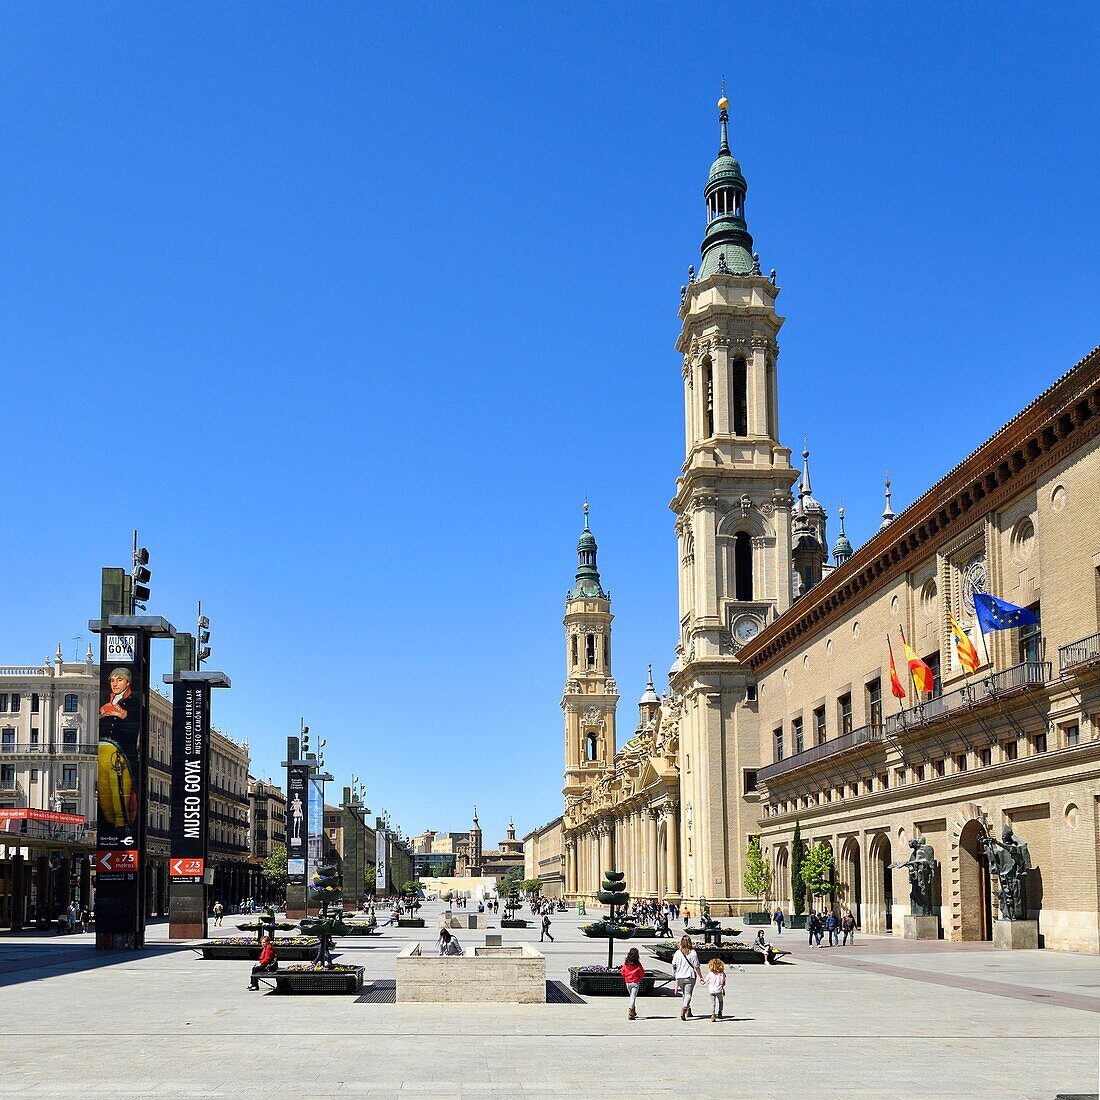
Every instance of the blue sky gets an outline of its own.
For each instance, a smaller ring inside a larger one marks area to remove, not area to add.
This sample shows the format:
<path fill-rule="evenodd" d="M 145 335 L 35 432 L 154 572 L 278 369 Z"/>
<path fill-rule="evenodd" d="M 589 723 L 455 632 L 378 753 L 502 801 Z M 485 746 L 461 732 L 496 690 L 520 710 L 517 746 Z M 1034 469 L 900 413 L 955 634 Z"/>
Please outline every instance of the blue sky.
<path fill-rule="evenodd" d="M 99 567 L 126 564 L 132 526 L 153 551 L 154 610 L 187 628 L 200 596 L 214 623 L 215 661 L 235 682 L 215 700 L 215 723 L 252 744 L 255 773 L 273 776 L 300 715 L 327 741 L 330 771 L 363 776 L 373 810 L 385 806 L 407 830 L 465 828 L 475 800 L 491 844 L 513 813 L 521 833 L 560 812 L 564 647 L 560 622 L 586 493 L 616 616 L 614 656 L 627 736 L 650 659 L 663 689 L 677 629 L 672 489 L 683 453 L 677 297 L 704 230 L 703 184 L 718 142 L 714 105 L 723 73 L 731 102 L 731 141 L 749 182 L 747 217 L 765 268 L 777 267 L 781 293 L 780 434 L 793 448 L 809 435 L 816 491 L 834 520 L 842 498 L 856 545 L 876 528 L 887 466 L 899 510 L 1098 342 L 1098 105 L 1089 50 L 1100 29 L 1087 5 L 631 6 L 9 5 L 0 17 L 0 327 L 5 385 L 2 663 L 42 661 L 61 639 L 69 656 L 97 608 Z"/>

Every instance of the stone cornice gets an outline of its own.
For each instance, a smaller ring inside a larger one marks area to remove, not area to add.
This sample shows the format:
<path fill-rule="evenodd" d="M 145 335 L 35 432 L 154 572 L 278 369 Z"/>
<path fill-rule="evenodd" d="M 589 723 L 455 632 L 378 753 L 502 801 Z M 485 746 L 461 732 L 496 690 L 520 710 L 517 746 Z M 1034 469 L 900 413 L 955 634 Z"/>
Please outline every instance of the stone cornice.
<path fill-rule="evenodd" d="M 1100 350 L 1099 346 L 901 513 L 890 526 L 876 534 L 845 563 L 830 574 L 739 652 L 740 660 L 760 673 L 782 658 L 789 646 L 799 645 L 825 628 L 845 605 L 861 602 L 905 572 L 913 562 L 959 535 L 980 518 L 1022 492 L 1042 474 L 1100 436 Z"/>

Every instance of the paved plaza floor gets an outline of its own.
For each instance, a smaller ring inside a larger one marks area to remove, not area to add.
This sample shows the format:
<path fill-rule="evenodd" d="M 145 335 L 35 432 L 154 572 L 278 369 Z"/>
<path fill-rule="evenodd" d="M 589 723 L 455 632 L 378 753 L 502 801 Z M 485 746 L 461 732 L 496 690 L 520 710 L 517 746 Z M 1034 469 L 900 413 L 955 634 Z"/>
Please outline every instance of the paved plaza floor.
<path fill-rule="evenodd" d="M 730 967 L 725 1021 L 712 1025 L 705 990 L 696 991 L 694 1020 L 680 1022 L 678 1000 L 672 995 L 640 999 L 638 1021 L 627 1021 L 625 999 L 592 997 L 583 1002 L 536 1005 L 407 1005 L 361 1002 L 349 996 L 280 996 L 246 991 L 251 963 L 203 961 L 185 947 L 167 944 L 165 925 L 153 925 L 147 952 L 128 956 L 94 952 L 90 937 L 0 936 L 0 1095 L 65 1096 L 219 1096 L 642 1097 L 664 1094 L 731 1097 L 1002 1098 L 1097 1095 L 1100 1051 L 1100 957 L 1050 952 L 995 952 L 987 945 L 920 944 L 860 935 L 854 947 L 809 949 L 804 932 L 786 931 L 780 943 L 794 952 L 787 965 Z M 410 940 L 434 944 L 440 905 L 428 905 L 425 930 L 385 930 L 381 937 L 342 939 L 340 960 L 364 965 L 368 981 L 395 978 L 395 955 Z M 555 943 L 544 943 L 549 979 L 567 983 L 570 964 L 606 961 L 606 945 L 585 939 L 573 912 L 554 918 Z M 538 927 L 503 931 L 504 940 L 538 942 Z M 466 948 L 484 941 L 484 930 L 458 933 Z"/>

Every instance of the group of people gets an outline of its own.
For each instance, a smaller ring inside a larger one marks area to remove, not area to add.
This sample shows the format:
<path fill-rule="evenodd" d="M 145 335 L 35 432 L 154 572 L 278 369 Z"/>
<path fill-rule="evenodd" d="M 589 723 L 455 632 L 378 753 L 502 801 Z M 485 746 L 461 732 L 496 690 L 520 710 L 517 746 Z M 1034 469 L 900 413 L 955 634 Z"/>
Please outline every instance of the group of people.
<path fill-rule="evenodd" d="M 821 947 L 826 933 L 828 937 L 828 946 L 847 945 L 854 945 L 854 934 L 857 927 L 857 920 L 849 907 L 839 916 L 828 908 L 807 913 L 805 926 L 808 934 L 808 946 Z M 785 916 L 781 908 L 777 907 L 772 918 L 777 930 L 777 934 L 782 934 Z"/>
<path fill-rule="evenodd" d="M 706 985 L 710 998 L 710 1022 L 724 1019 L 724 999 L 726 984 L 725 966 L 720 958 L 712 958 L 704 969 L 694 948 L 692 938 L 685 933 L 672 959 L 673 978 L 682 1001 L 680 1017 L 682 1022 L 693 1017 L 691 1002 L 698 980 Z M 628 1019 L 637 1020 L 636 1000 L 646 972 L 637 948 L 630 948 L 620 970 L 629 995 Z"/>
<path fill-rule="evenodd" d="M 91 921 L 91 914 L 87 906 L 81 907 L 74 901 L 58 915 L 58 935 L 75 934 L 79 929 L 87 934 Z"/>

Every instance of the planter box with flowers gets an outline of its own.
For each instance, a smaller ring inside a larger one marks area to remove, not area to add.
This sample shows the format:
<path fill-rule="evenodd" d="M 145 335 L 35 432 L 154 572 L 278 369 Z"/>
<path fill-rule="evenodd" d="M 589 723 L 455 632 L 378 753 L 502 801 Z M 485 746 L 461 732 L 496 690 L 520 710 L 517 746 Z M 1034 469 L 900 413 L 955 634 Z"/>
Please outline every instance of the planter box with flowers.
<path fill-rule="evenodd" d="M 308 965 L 281 968 L 270 973 L 267 977 L 274 980 L 276 993 L 333 994 L 357 994 L 362 992 L 364 967 L 333 963 L 329 968 L 318 968 Z"/>
<path fill-rule="evenodd" d="M 423 918 L 411 917 L 400 917 L 397 922 L 397 926 L 401 928 L 421 928 L 425 927 L 425 922 Z"/>
<path fill-rule="evenodd" d="M 193 948 L 205 959 L 235 960 L 246 959 L 258 960 L 262 946 L 251 936 L 217 938 L 198 945 Z M 295 936 L 273 940 L 279 960 L 305 960 L 313 958 L 320 942 L 316 937 L 302 936 Z"/>
<path fill-rule="evenodd" d="M 598 995 L 626 996 L 628 991 L 619 969 L 595 965 L 569 968 L 569 983 L 571 988 L 579 994 Z M 654 991 L 654 981 L 661 975 L 647 969 L 639 990 L 639 995 L 652 995 Z"/>

